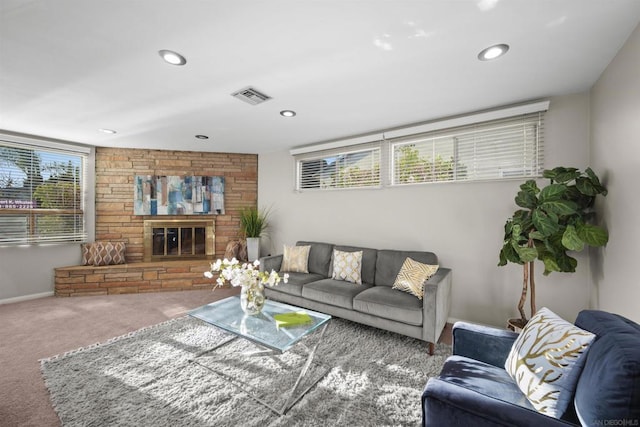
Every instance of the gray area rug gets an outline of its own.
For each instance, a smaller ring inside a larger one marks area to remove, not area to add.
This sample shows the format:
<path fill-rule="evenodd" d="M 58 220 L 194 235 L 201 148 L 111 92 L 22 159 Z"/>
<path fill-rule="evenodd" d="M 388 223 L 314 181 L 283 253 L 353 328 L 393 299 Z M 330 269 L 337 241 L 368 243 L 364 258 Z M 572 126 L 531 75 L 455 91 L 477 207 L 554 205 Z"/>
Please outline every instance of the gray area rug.
<path fill-rule="evenodd" d="M 280 416 L 256 401 L 213 371 L 222 372 L 244 382 L 263 399 L 277 403 L 298 375 L 291 374 L 304 362 L 303 353 L 296 347 L 278 358 L 242 356 L 243 352 L 255 350 L 253 345 L 243 340 L 238 340 L 194 360 L 195 356 L 223 341 L 231 339 L 231 335 L 191 317 L 182 317 L 89 347 L 41 361 L 41 369 L 55 410 L 64 426 L 365 426 L 415 426 L 421 423 L 420 395 L 429 377 L 437 375 L 451 350 L 450 346 L 438 345 L 434 356 L 429 356 L 424 342 L 339 319 L 333 319 L 318 350 L 316 359 L 331 370 L 284 415 Z M 318 366 L 313 365 L 309 376 L 322 374 Z"/>

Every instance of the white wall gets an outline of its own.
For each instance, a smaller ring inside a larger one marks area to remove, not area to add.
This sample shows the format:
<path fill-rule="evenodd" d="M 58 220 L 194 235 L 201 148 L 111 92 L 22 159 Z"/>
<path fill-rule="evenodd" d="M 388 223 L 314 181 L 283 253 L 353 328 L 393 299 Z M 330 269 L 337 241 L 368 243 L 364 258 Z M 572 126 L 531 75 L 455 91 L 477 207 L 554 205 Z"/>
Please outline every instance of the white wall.
<path fill-rule="evenodd" d="M 54 289 L 54 268 L 64 266 L 77 265 L 81 262 L 80 243 L 68 244 L 34 245 L 0 247 L 0 303 L 32 296 L 40 296 L 45 293 L 52 293 Z M 92 149 L 87 161 L 88 175 L 87 187 L 88 191 L 87 206 L 85 213 L 86 223 L 89 241 L 93 241 L 95 234 L 95 150 Z"/>
<path fill-rule="evenodd" d="M 593 165 L 602 172 L 609 194 L 602 202 L 597 204 L 599 216 L 609 231 L 610 241 L 604 250 L 592 251 L 591 261 L 593 274 L 593 305 L 601 309 L 615 312 L 640 323 L 640 282 L 636 265 L 640 257 L 640 224 L 637 217 L 640 207 L 639 187 L 640 157 L 640 53 L 640 25 L 633 33 L 593 87 L 591 97 L 591 157 Z"/>
<path fill-rule="evenodd" d="M 520 266 L 497 267 L 498 254 L 502 244 L 504 222 L 516 208 L 513 201 L 522 180 L 479 183 L 445 183 L 376 190 L 346 190 L 294 193 L 294 161 L 287 151 L 259 155 L 259 206 L 272 209 L 270 241 L 263 244 L 262 253 L 282 253 L 282 244 L 292 244 L 299 240 L 314 240 L 368 247 L 433 251 L 439 256 L 441 265 L 453 268 L 453 300 L 450 317 L 503 326 L 508 317 L 514 317 L 521 289 L 522 271 Z M 584 169 L 588 164 L 588 93 L 552 98 L 546 122 L 546 167 L 573 166 Z M 566 318 L 574 319 L 578 311 L 589 304 L 589 264 L 585 253 L 579 256 L 578 271 L 574 274 L 555 274 L 543 278 L 540 267 L 537 277 L 537 302 L 539 307 L 547 306 Z"/>

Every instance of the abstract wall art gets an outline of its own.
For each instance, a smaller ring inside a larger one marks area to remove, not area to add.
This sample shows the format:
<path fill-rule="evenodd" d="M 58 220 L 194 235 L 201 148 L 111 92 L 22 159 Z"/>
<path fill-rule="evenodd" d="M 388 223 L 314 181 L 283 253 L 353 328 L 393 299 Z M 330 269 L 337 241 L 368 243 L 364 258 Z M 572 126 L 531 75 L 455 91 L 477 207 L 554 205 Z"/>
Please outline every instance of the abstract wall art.
<path fill-rule="evenodd" d="M 147 176 L 134 176 L 134 215 L 191 215 L 224 214 L 224 177 L 220 176 Z"/>

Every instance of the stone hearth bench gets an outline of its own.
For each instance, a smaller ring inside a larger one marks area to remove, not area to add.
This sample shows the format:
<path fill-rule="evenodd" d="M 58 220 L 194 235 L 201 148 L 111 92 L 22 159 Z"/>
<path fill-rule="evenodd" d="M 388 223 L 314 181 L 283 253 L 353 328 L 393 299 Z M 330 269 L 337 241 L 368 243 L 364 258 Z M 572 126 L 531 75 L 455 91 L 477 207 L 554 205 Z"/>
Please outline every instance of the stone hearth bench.
<path fill-rule="evenodd" d="M 151 292 L 212 289 L 215 282 L 204 277 L 203 273 L 210 268 L 211 260 L 182 260 L 178 261 L 138 262 L 124 264 L 100 266 L 86 265 L 55 268 L 55 282 L 54 291 L 56 296 L 69 296 L 98 295 Z"/>

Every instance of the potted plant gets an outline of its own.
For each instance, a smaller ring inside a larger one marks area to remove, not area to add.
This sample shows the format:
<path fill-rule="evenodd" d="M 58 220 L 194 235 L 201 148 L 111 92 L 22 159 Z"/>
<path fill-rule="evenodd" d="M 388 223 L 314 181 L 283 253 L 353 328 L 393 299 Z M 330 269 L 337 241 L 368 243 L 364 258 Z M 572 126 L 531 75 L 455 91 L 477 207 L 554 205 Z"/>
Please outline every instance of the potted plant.
<path fill-rule="evenodd" d="M 268 227 L 268 212 L 264 210 L 260 210 L 256 207 L 250 207 L 243 209 L 240 213 L 240 229 L 242 236 L 247 240 L 247 255 L 249 261 L 254 261 L 259 258 L 259 250 L 260 238 Z"/>
<path fill-rule="evenodd" d="M 529 180 L 520 186 L 520 190 L 515 198 L 516 204 L 520 207 L 506 223 L 504 227 L 504 243 L 499 255 L 499 266 L 503 266 L 510 262 L 523 265 L 523 280 L 521 297 L 518 306 L 520 318 L 510 319 L 508 324 L 516 330 L 523 327 L 527 322 L 524 307 L 529 287 L 531 289 L 530 302 L 532 316 L 536 312 L 535 297 L 534 261 L 537 259 L 543 262 L 545 276 L 553 272 L 575 272 L 577 260 L 569 255 L 570 251 L 582 251 L 586 245 L 595 247 L 604 246 L 608 240 L 608 231 L 591 223 L 594 215 L 593 206 L 597 195 L 606 196 L 607 191 L 593 171 L 589 168 L 582 172 L 575 168 L 558 167 L 543 172 L 543 177 L 549 179 L 550 183 L 541 189 L 537 185 L 535 180 Z"/>

